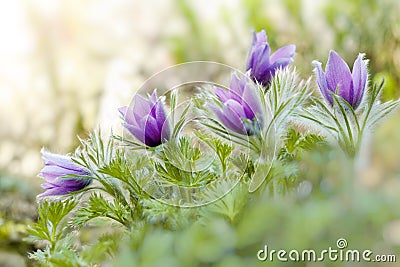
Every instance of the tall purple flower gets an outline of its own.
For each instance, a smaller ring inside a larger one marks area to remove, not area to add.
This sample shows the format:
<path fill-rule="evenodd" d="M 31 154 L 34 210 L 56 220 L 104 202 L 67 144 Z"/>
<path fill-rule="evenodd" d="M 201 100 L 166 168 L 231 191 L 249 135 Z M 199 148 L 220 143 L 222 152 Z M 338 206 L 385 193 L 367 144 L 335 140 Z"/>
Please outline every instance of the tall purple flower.
<path fill-rule="evenodd" d="M 264 30 L 257 33 L 253 31 L 253 42 L 250 48 L 248 57 L 246 70 L 249 71 L 252 78 L 260 83 L 265 86 L 269 84 L 271 79 L 274 75 L 277 69 L 287 67 L 293 60 L 293 56 L 295 55 L 296 45 L 288 45 L 280 48 L 271 55 L 270 47 L 267 41 L 267 36 Z"/>
<path fill-rule="evenodd" d="M 222 103 L 222 109 L 214 104 L 210 106 L 215 113 L 224 125 L 234 132 L 245 135 L 252 135 L 261 127 L 262 123 L 261 117 L 262 111 L 260 97 L 255 86 L 251 80 L 251 79 L 246 76 L 239 78 L 237 74 L 233 74 L 232 77 L 229 90 L 225 90 L 221 88 L 215 88 L 215 93 Z"/>
<path fill-rule="evenodd" d="M 155 90 L 148 100 L 137 94 L 134 98 L 134 105 L 131 107 L 122 107 L 118 109 L 124 119 L 123 126 L 141 142 L 150 147 L 155 147 L 170 139 L 171 137 L 171 127 L 161 98 L 157 99 L 156 91 Z"/>
<path fill-rule="evenodd" d="M 368 61 L 363 59 L 364 54 L 359 54 L 353 65 L 352 73 L 345 61 L 334 51 L 330 51 L 329 58 L 327 62 L 325 72 L 323 72 L 321 63 L 317 61 L 313 61 L 314 71 L 316 75 L 317 83 L 322 94 L 327 101 L 332 105 L 333 103 L 333 99 L 331 93 L 332 92 L 340 96 L 352 106 L 354 110 L 359 106 L 363 97 L 367 84 L 368 75 L 367 66 Z"/>
<path fill-rule="evenodd" d="M 73 162 L 69 156 L 60 155 L 51 153 L 46 151 L 43 148 L 41 151 L 43 161 L 45 165 L 41 171 L 38 176 L 44 178 L 46 182 L 40 186 L 47 191 L 37 196 L 39 197 L 55 195 L 64 195 L 73 192 L 78 191 L 84 188 L 91 183 L 92 179 L 89 177 L 90 173 L 89 169 L 84 168 Z M 73 175 L 73 177 L 65 177 L 69 175 Z"/>

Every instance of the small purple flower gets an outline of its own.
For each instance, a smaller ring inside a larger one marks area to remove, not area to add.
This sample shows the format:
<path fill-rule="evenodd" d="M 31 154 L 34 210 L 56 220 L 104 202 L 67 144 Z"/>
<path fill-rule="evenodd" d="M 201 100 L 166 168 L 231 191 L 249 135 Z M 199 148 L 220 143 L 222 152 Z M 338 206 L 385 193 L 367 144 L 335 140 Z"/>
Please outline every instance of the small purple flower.
<path fill-rule="evenodd" d="M 354 110 L 359 106 L 363 97 L 367 84 L 368 75 L 367 66 L 368 61 L 363 59 L 364 54 L 359 54 L 353 65 L 352 74 L 349 68 L 345 61 L 334 51 L 330 51 L 329 58 L 327 62 L 325 72 L 323 72 L 321 63 L 317 61 L 313 61 L 314 71 L 316 75 L 317 83 L 322 94 L 327 101 L 333 106 L 333 99 L 331 93 L 332 92 L 338 95 L 348 102 L 352 106 Z"/>
<path fill-rule="evenodd" d="M 239 78 L 235 73 L 232 77 L 229 90 L 225 90 L 221 88 L 215 88 L 215 93 L 222 102 L 222 109 L 214 105 L 210 105 L 211 108 L 225 126 L 237 133 L 245 135 L 252 135 L 260 128 L 262 123 L 261 118 L 262 111 L 260 97 L 257 92 L 257 88 L 248 76 L 243 76 L 243 78 Z"/>
<path fill-rule="evenodd" d="M 141 142 L 150 147 L 155 147 L 170 139 L 171 137 L 171 127 L 161 98 L 157 99 L 156 90 L 155 90 L 148 100 L 137 94 L 134 98 L 134 105 L 131 107 L 122 107 L 118 109 L 124 119 L 123 126 Z"/>
<path fill-rule="evenodd" d="M 91 175 L 89 170 L 73 162 L 69 156 L 60 155 L 51 153 L 46 151 L 43 148 L 41 151 L 42 157 L 45 167 L 41 171 L 38 176 L 44 178 L 46 182 L 40 186 L 47 191 L 37 196 L 40 197 L 55 195 L 64 195 L 73 192 L 78 191 L 84 188 L 91 183 L 92 179 L 87 176 Z M 75 177 L 65 177 L 69 175 L 73 175 Z"/>
<path fill-rule="evenodd" d="M 247 64 L 246 70 L 249 71 L 250 69 L 250 76 L 255 80 L 265 86 L 269 84 L 271 79 L 274 75 L 277 69 L 287 67 L 293 60 L 293 56 L 295 55 L 296 45 L 288 45 L 280 48 L 271 55 L 270 54 L 270 47 L 267 41 L 267 37 L 265 31 L 263 30 L 257 33 L 253 31 L 253 42 L 250 48 Z"/>

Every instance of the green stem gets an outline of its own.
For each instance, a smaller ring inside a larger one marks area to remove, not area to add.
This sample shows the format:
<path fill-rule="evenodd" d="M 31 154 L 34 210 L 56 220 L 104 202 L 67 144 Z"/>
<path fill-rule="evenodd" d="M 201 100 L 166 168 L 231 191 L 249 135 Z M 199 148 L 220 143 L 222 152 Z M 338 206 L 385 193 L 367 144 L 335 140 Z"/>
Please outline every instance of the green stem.
<path fill-rule="evenodd" d="M 353 209 L 354 208 L 357 196 L 355 184 L 356 179 L 355 164 L 355 159 L 354 155 L 344 155 L 342 159 L 343 172 L 341 176 L 342 176 L 342 191 L 345 204 L 351 209 Z"/>

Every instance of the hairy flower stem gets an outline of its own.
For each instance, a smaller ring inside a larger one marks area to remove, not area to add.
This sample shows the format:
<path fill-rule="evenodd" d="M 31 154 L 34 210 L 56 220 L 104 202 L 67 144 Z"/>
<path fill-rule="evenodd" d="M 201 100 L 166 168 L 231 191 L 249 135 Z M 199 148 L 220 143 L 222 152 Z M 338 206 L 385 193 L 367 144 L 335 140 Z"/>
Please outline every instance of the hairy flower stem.
<path fill-rule="evenodd" d="M 348 204 L 351 210 L 354 206 L 355 196 L 355 168 L 355 161 L 354 157 L 349 158 L 345 156 L 345 161 L 347 161 L 347 167 L 346 165 L 345 175 L 343 175 L 344 181 L 343 186 L 344 184 L 344 188 L 345 200 Z"/>
<path fill-rule="evenodd" d="M 356 209 L 357 203 L 359 196 L 359 186 L 357 185 L 358 181 L 357 176 L 358 178 L 358 165 L 359 157 L 355 155 L 351 156 L 347 155 L 343 155 L 341 158 L 341 165 L 343 166 L 342 170 L 343 172 L 341 176 L 342 180 L 342 190 L 343 198 L 344 202 L 349 209 Z"/>
<path fill-rule="evenodd" d="M 184 206 L 185 204 L 189 204 L 192 203 L 192 193 L 190 189 L 191 188 L 185 187 L 179 187 L 179 192 L 184 202 Z"/>

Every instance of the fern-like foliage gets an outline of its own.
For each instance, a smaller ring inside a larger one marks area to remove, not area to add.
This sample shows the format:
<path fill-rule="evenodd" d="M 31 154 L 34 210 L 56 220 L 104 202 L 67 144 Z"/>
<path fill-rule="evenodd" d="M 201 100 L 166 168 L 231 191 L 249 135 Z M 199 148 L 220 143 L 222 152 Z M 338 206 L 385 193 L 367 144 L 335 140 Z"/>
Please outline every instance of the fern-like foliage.
<path fill-rule="evenodd" d="M 44 249 L 40 249 L 34 252 L 29 255 L 30 258 L 37 261 L 40 266 L 89 266 L 89 264 L 82 261 L 74 251 L 74 245 L 75 235 L 67 223 L 67 216 L 76 206 L 78 202 L 71 199 L 67 199 L 63 201 L 45 202 L 39 204 L 38 209 L 38 215 L 39 215 L 37 223 L 29 226 L 27 231 L 30 235 L 28 239 L 29 241 L 34 242 L 45 241 L 47 245 Z"/>
<path fill-rule="evenodd" d="M 246 204 L 248 195 L 247 185 L 242 181 L 236 181 L 233 179 L 224 179 L 218 181 L 204 193 L 205 198 L 213 200 L 210 204 L 201 208 L 200 213 L 201 217 L 206 221 L 211 218 L 215 218 L 215 216 L 220 216 L 225 219 L 231 223 L 234 223 L 240 214 L 243 208 Z"/>
<path fill-rule="evenodd" d="M 210 164 L 213 159 L 212 154 L 207 153 L 201 153 L 200 149 L 194 146 L 193 145 L 191 139 L 187 136 L 181 136 L 177 142 L 169 142 L 165 144 L 164 148 L 159 155 L 158 159 L 155 163 L 155 168 L 159 176 L 165 183 L 179 186 L 192 187 L 200 187 L 205 185 L 216 179 L 217 175 L 212 169 L 204 169 L 204 165 Z"/>
<path fill-rule="evenodd" d="M 193 217 L 196 212 L 192 209 L 182 208 L 177 205 L 172 205 L 164 203 L 154 199 L 144 199 L 140 201 L 143 208 L 143 217 L 144 221 L 152 225 L 159 226 L 166 229 L 173 229 L 171 230 L 181 229 L 185 227 L 192 221 Z M 178 202 L 174 204 L 179 204 Z"/>
<path fill-rule="evenodd" d="M 67 227 L 65 223 L 62 223 L 64 218 L 74 209 L 78 202 L 72 199 L 67 199 L 63 201 L 46 202 L 40 203 L 38 207 L 38 220 L 36 224 L 29 226 L 27 231 L 31 235 L 30 238 L 31 241 L 38 241 L 45 240 L 49 242 L 51 247 L 53 247 L 57 240 L 58 240 L 65 236 L 66 231 Z"/>
<path fill-rule="evenodd" d="M 73 159 L 75 162 L 88 169 L 95 173 L 97 169 L 110 162 L 114 155 L 115 148 L 113 139 L 109 138 L 104 141 L 102 135 L 100 128 L 89 134 L 89 138 L 86 140 L 79 137 L 78 138 L 81 144 L 81 146 L 75 152 Z"/>
<path fill-rule="evenodd" d="M 72 223 L 77 226 L 82 226 L 89 221 L 95 218 L 103 217 L 104 218 L 108 218 L 125 226 L 128 227 L 131 225 L 132 221 L 131 213 L 132 209 L 130 206 L 125 205 L 116 199 L 107 199 L 99 193 L 93 193 L 85 206 L 77 210 L 75 215 L 72 220 Z"/>
<path fill-rule="evenodd" d="M 148 183 L 151 177 L 151 172 L 148 161 L 147 157 L 141 157 L 139 154 L 133 153 L 129 156 L 125 154 L 124 150 L 118 150 L 115 154 L 114 158 L 106 165 L 99 169 L 99 172 L 114 178 L 120 181 L 124 189 L 128 190 L 130 202 L 133 204 L 137 202 L 141 197 L 146 197 L 146 193 L 144 189 Z"/>
<path fill-rule="evenodd" d="M 307 151 L 313 150 L 315 148 L 320 145 L 325 145 L 325 137 L 321 136 L 311 133 L 307 133 L 303 134 L 297 131 L 293 128 L 289 128 L 287 132 L 284 140 L 284 144 L 280 151 L 278 155 L 279 160 L 286 161 L 291 161 L 299 158 L 302 152 Z"/>

